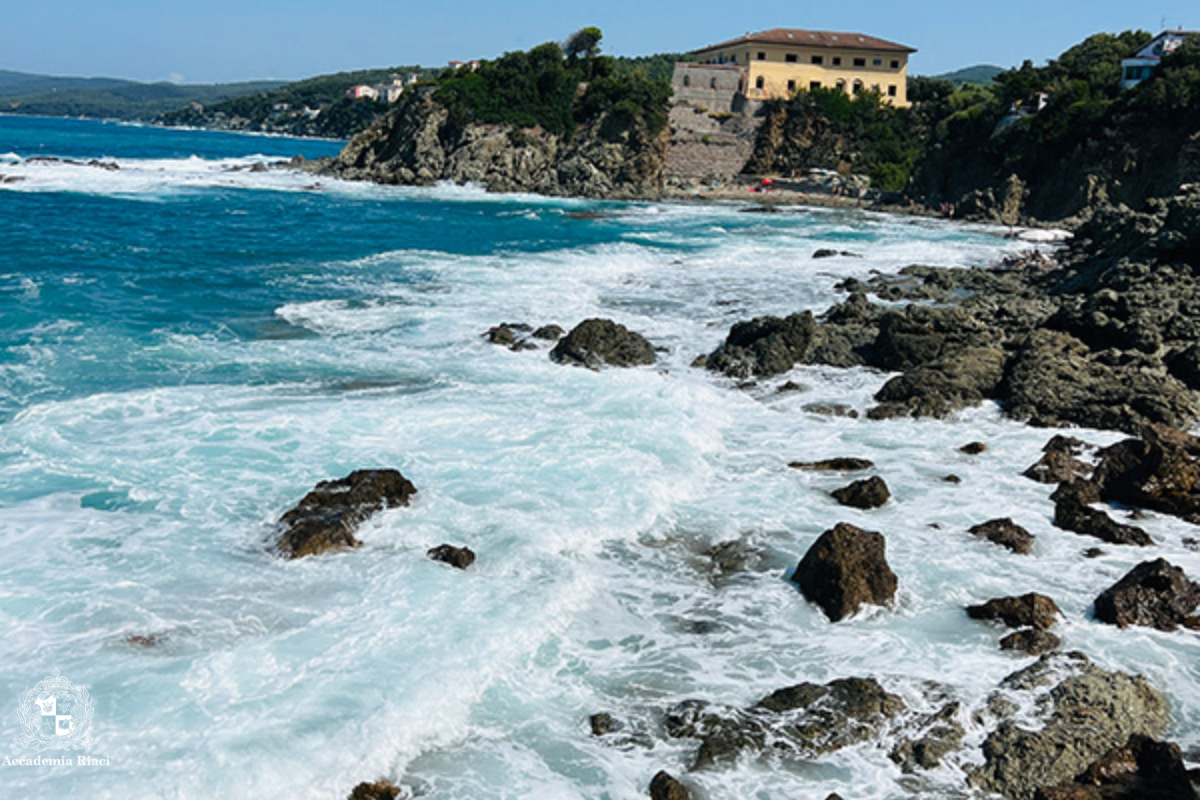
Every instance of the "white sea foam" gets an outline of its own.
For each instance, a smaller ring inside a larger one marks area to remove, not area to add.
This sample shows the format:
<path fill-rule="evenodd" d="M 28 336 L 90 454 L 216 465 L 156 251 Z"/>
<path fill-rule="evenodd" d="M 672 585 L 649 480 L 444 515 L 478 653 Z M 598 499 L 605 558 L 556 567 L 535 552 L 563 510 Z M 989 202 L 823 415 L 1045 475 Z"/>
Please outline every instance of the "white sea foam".
<path fill-rule="evenodd" d="M 1150 552 L 1113 546 L 1099 559 L 1080 557 L 1094 542 L 1052 527 L 1048 488 L 1020 477 L 1051 433 L 1010 422 L 990 403 L 943 421 L 827 417 L 804 407 L 832 402 L 865 412 L 886 374 L 805 366 L 744 391 L 687 364 L 719 342 L 735 319 L 829 306 L 835 282 L 916 263 L 984 264 L 1024 246 L 995 230 L 818 210 L 758 220 L 729 206 L 633 205 L 581 224 L 637 227 L 654 218 L 653 236 L 555 250 L 463 256 L 432 249 L 399 249 L 328 263 L 289 275 L 312 298 L 267 309 L 309 338 L 256 339 L 174 332 L 159 338 L 152 354 L 179 371 L 177 385 L 29 402 L 0 425 L 0 482 L 9 489 L 0 554 L 0 679 L 19 687 L 39 680 L 10 666 L 37 661 L 86 684 L 97 703 L 97 755 L 113 758 L 113 769 L 74 774 L 71 790 L 91 796 L 231 797 L 272 794 L 301 798 L 343 797 L 356 782 L 389 776 L 436 800 L 454 798 L 642 796 L 658 768 L 686 774 L 696 743 L 660 740 L 662 711 L 688 697 L 743 706 L 786 684 L 872 675 L 920 710 L 934 710 L 925 681 L 960 701 L 972 744 L 984 734 L 970 719 L 1002 677 L 1027 662 L 997 649 L 1000 630 L 965 618 L 964 604 L 1035 590 L 1052 595 L 1065 612 L 1061 636 L 1105 666 L 1145 673 L 1172 701 L 1172 739 L 1200 747 L 1200 679 L 1195 634 L 1113 629 L 1089 619 L 1092 598 Z M 362 549 L 294 562 L 275 560 L 265 550 L 275 519 L 318 481 L 370 466 L 397 466 L 420 488 L 414 505 L 381 513 L 361 528 Z M 832 625 L 784 579 L 819 533 L 841 520 L 884 532 L 900 588 L 897 606 Z M 854 747 L 816 762 L 752 760 L 687 776 L 712 797 L 905 796 L 887 742 Z M 614 317 L 665 347 L 657 367 L 595 372 L 554 365 L 542 349 L 515 353 L 481 339 L 499 321 L 572 324 L 591 316 Z M 872 458 L 895 498 L 871 513 L 837 507 L 828 493 L 849 478 L 787 469 L 787 461 L 845 455 Z M 265 190 L 276 177 L 194 161 L 130 165 L 130 185 L 222 188 L 224 177 Z M 1200 554 L 1184 545 L 1193 528 L 1154 514 L 1140 523 L 1160 542 L 1153 552 L 1200 576 Z M 1034 556 L 1017 556 L 966 534 L 971 524 L 1008 515 L 1037 536 Z M 760 553 L 756 567 L 731 576 L 715 574 L 707 548 L 737 539 Z M 192 368 L 250 372 L 267 366 L 294 381 L 192 384 Z M 72 325 L 45 320 L 25 370 L 45 368 Z M 473 547 L 480 559 L 467 573 L 425 559 L 425 548 L 445 542 Z M 46 772 L 6 770 L 12 796 L 36 796 L 54 783 Z M 927 775 L 920 796 L 954 797 L 962 776 L 953 765 Z M 560 214 L 560 201 L 485 197 L 522 214 Z M 626 726 L 615 738 L 589 736 L 586 717 L 609 710 Z M 863 258 L 810 259 L 819 246 L 857 251 Z M 438 187 L 427 197 L 482 199 L 478 191 Z M 988 443 L 979 457 L 958 452 L 971 439 Z M 1112 433 L 1074 432 L 1098 444 L 1115 440 Z M 149 634 L 160 644 L 138 647 L 125 639 Z M 126 166 L 99 178 L 120 186 Z M 371 186 L 379 198 L 410 196 Z M 788 379 L 802 390 L 775 392 Z"/>

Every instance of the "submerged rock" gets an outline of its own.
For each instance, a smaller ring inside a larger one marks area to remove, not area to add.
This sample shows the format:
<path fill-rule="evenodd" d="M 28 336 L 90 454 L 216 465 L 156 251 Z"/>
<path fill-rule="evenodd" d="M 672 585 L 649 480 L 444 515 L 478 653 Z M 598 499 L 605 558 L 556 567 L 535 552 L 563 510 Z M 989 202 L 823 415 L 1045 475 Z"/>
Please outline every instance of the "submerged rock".
<path fill-rule="evenodd" d="M 612 715 L 606 712 L 600 712 L 589 716 L 589 726 L 593 736 L 603 736 L 615 731 L 619 728 L 618 724 Z"/>
<path fill-rule="evenodd" d="M 849 457 L 837 457 L 811 462 L 805 462 L 795 461 L 788 464 L 790 468 L 803 470 L 820 471 L 861 471 L 874 467 L 874 463 L 866 459 Z"/>
<path fill-rule="evenodd" d="M 747 709 L 738 709 L 692 700 L 679 704 L 667 714 L 667 731 L 672 737 L 699 739 L 702 743 L 694 766 L 701 767 L 733 761 L 744 753 L 767 749 L 804 758 L 810 758 L 870 739 L 880 734 L 892 719 L 906 709 L 903 699 L 886 691 L 874 679 L 848 678 L 835 680 L 823 685 L 805 683 L 778 690 Z"/>
<path fill-rule="evenodd" d="M 1192 628 L 1200 628 L 1200 619 L 1193 613 L 1200 604 L 1200 584 L 1189 580 L 1183 570 L 1160 558 L 1139 564 L 1118 582 L 1098 596 L 1095 602 L 1095 616 L 1101 621 L 1124 628 L 1133 625 L 1145 626 L 1172 632 L 1181 625 Z"/>
<path fill-rule="evenodd" d="M 992 520 L 969 528 L 971 534 L 1007 548 L 1012 551 L 1019 554 L 1028 554 L 1032 552 L 1034 538 L 1032 534 L 1008 518 Z"/>
<path fill-rule="evenodd" d="M 1000 641 L 1001 650 L 1014 650 L 1037 656 L 1057 649 L 1062 642 L 1059 637 L 1045 630 L 1031 629 L 1017 631 L 1004 637 Z"/>
<path fill-rule="evenodd" d="M 583 321 L 557 342 L 550 354 L 551 359 L 559 363 L 598 369 L 602 366 L 625 367 L 654 364 L 656 360 L 654 348 L 642 335 L 608 319 L 593 318 Z"/>
<path fill-rule="evenodd" d="M 1131 735 L 1161 736 L 1169 721 L 1166 699 L 1143 678 L 1104 670 L 1091 665 L 1083 654 L 1045 655 L 1038 662 L 1006 678 L 1001 687 L 1005 692 L 1026 695 L 1037 714 L 1036 730 L 1005 720 L 983 741 L 984 763 L 972 771 L 968 782 L 982 791 L 998 793 L 1009 800 L 1031 800 L 1039 788 L 1069 781 L 1114 747 L 1126 743 Z"/>
<path fill-rule="evenodd" d="M 1040 630 L 1046 630 L 1053 626 L 1061 612 L 1056 603 L 1049 597 L 1036 593 L 1028 593 L 1022 596 L 998 598 L 992 599 L 981 605 L 968 606 L 966 610 L 971 619 L 990 620 L 1000 620 L 1010 628 L 1031 627 Z"/>
<path fill-rule="evenodd" d="M 807 599 L 819 606 L 832 621 L 838 621 L 857 612 L 863 604 L 890 605 L 896 592 L 897 579 L 886 560 L 886 543 L 882 534 L 863 530 L 845 523 L 838 523 L 834 528 L 824 532 L 802 558 L 792 578 Z"/>
<path fill-rule="evenodd" d="M 961 748 L 965 734 L 964 728 L 958 721 L 959 703 L 952 702 L 937 712 L 928 716 L 914 725 L 917 734 L 910 735 L 898 744 L 889 755 L 892 761 L 898 764 L 904 772 L 910 773 L 919 768 L 928 770 L 938 767 L 945 756 Z"/>
<path fill-rule="evenodd" d="M 448 544 L 443 544 L 427 550 L 427 555 L 430 559 L 448 564 L 456 568 L 465 570 L 475 562 L 476 555 L 470 548 L 453 546 Z"/>
<path fill-rule="evenodd" d="M 885 504 L 891 496 L 886 482 L 878 476 L 873 477 L 852 483 L 831 493 L 835 500 L 842 505 L 866 510 L 875 508 Z"/>
<path fill-rule="evenodd" d="M 277 545 L 278 551 L 287 558 L 297 558 L 346 547 L 357 547 L 361 544 L 352 532 L 366 519 L 377 512 L 390 507 L 407 506 L 417 490 L 401 473 L 393 469 L 357 470 L 340 480 L 321 482 L 280 519 L 279 526 L 282 530 Z"/>

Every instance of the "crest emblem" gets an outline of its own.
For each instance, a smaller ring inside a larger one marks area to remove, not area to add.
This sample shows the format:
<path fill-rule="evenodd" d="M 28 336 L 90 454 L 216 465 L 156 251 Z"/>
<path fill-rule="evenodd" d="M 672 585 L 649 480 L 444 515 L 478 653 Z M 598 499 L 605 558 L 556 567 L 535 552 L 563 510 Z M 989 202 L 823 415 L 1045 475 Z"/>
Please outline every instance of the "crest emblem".
<path fill-rule="evenodd" d="M 22 694 L 19 709 L 19 717 L 24 734 L 16 740 L 19 746 L 37 750 L 82 750 L 92 745 L 90 726 L 94 712 L 94 706 L 86 689 L 73 683 L 61 675 L 57 668 L 53 673 Z"/>

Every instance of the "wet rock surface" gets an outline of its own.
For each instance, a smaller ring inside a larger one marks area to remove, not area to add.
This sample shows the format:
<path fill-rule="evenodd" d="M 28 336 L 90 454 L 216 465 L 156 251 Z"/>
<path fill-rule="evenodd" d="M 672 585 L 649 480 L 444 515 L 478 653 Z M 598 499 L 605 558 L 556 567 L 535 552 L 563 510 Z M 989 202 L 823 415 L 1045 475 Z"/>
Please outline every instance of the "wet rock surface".
<path fill-rule="evenodd" d="M 558 341 L 550 354 L 551 359 L 559 363 L 598 369 L 603 366 L 624 367 L 654 364 L 656 360 L 654 348 L 641 334 L 631 331 L 624 326 L 607 319 L 594 318 L 583 321 Z"/>
<path fill-rule="evenodd" d="M 863 530 L 847 523 L 839 523 L 832 529 L 825 531 L 805 554 L 792 577 L 807 599 L 819 606 L 832 621 L 838 621 L 857 612 L 865 604 L 886 606 L 891 604 L 897 588 L 897 579 L 886 560 L 886 543 L 882 534 Z"/>
<path fill-rule="evenodd" d="M 810 462 L 793 461 L 788 464 L 790 468 L 802 470 L 817 471 L 835 471 L 842 472 L 861 471 L 873 468 L 874 463 L 866 459 L 847 457 L 838 457 Z"/>
<path fill-rule="evenodd" d="M 1139 546 L 1147 546 L 1153 544 L 1151 537 L 1141 528 L 1116 522 L 1106 512 L 1093 508 L 1091 504 L 1100 502 L 1100 489 L 1095 483 L 1078 478 L 1060 485 L 1050 498 L 1055 502 L 1053 523 L 1062 529 L 1093 537 L 1112 544 L 1123 544 Z"/>
<path fill-rule="evenodd" d="M 653 777 L 649 789 L 650 800 L 691 800 L 692 795 L 685 785 L 665 771 L 660 771 Z"/>
<path fill-rule="evenodd" d="M 1103 670 L 1091 664 L 1081 653 L 1049 655 L 1005 679 L 993 705 L 997 707 L 1014 702 L 1007 697 L 1022 696 L 1036 708 L 1038 722 L 1031 726 L 1004 719 L 982 744 L 984 762 L 970 773 L 969 782 L 979 790 L 994 792 L 1012 800 L 1030 800 L 1040 788 L 1070 781 L 1110 750 L 1127 742 L 1133 734 L 1159 738 L 1170 722 L 1166 701 L 1144 678 Z"/>
<path fill-rule="evenodd" d="M 1125 440 L 1100 451 L 1098 464 L 1093 477 L 1102 499 L 1155 510 L 1180 517 L 1192 523 L 1200 524 L 1200 439 L 1188 433 L 1163 426 L 1151 426 L 1138 438 Z"/>
<path fill-rule="evenodd" d="M 992 599 L 983 604 L 967 606 L 967 613 L 972 619 L 985 620 L 998 620 L 1012 628 L 1031 627 L 1040 630 L 1046 630 L 1053 626 L 1061 612 L 1056 603 L 1049 597 L 1036 593 L 1030 593 L 1017 597 L 1008 597 Z"/>
<path fill-rule="evenodd" d="M 1091 475 L 1092 467 L 1080 459 L 1083 454 L 1095 449 L 1080 440 L 1056 434 L 1043 448 L 1043 457 L 1021 474 L 1040 483 L 1055 484 L 1069 482 L 1077 478 L 1087 478 Z"/>
<path fill-rule="evenodd" d="M 1033 629 L 1020 630 L 1006 636 L 1000 640 L 1000 649 L 1017 651 L 1036 656 L 1050 652 L 1060 647 L 1061 641 L 1059 637 L 1047 631 L 1031 628 Z"/>
<path fill-rule="evenodd" d="M 418 490 L 401 473 L 393 469 L 357 470 L 343 479 L 321 482 L 294 507 L 282 516 L 279 523 L 278 551 L 287 558 L 295 558 L 322 553 L 334 549 L 358 547 L 360 543 L 353 531 L 370 516 L 386 508 L 407 506 Z"/>
<path fill-rule="evenodd" d="M 408 796 L 401 788 L 386 780 L 380 780 L 375 782 L 363 782 L 356 786 L 349 795 L 348 800 L 405 800 Z"/>
<path fill-rule="evenodd" d="M 850 296 L 815 319 L 806 313 L 784 318 L 764 318 L 735 324 L 725 344 L 708 357 L 708 367 L 738 377 L 783 373 L 799 363 L 873 367 L 903 373 L 889 380 L 875 397 L 879 404 L 868 413 L 873 418 L 944 416 L 985 399 L 997 399 L 1010 416 L 1044 426 L 1077 425 L 1136 433 L 1153 424 L 1185 428 L 1200 417 L 1200 344 L 1200 282 L 1191 266 L 1200 248 L 1200 232 L 1192 220 L 1200 213 L 1200 190 L 1150 202 L 1145 213 L 1121 208 L 1101 209 L 1078 232 L 1070 248 L 1052 262 L 1042 257 L 1021 259 L 994 269 L 953 269 L 911 265 L 897 275 L 845 280 L 837 285 Z M 1051 455 L 1039 473 L 1048 482 L 1074 471 L 1069 459 Z M 893 303 L 906 300 L 915 304 L 899 310 L 870 302 L 868 293 Z"/>
<path fill-rule="evenodd" d="M 1034 540 L 1033 535 L 1023 528 L 1015 523 L 1009 518 L 992 520 L 972 527 L 968 531 L 973 535 L 1004 547 L 1018 554 L 1028 554 L 1032 552 Z"/>
<path fill-rule="evenodd" d="M 1157 741 L 1147 736 L 1133 735 L 1125 744 L 1109 751 L 1070 782 L 1051 787 L 1041 787 L 1035 795 L 1035 800 L 1195 800 L 1197 794 L 1183 761 L 1179 746 L 1170 743 Z"/>
<path fill-rule="evenodd" d="M 453 546 L 448 544 L 443 544 L 427 550 L 427 556 L 432 560 L 442 562 L 459 569 L 465 570 L 475 562 L 477 556 L 470 548 Z"/>
<path fill-rule="evenodd" d="M 1200 629 L 1200 618 L 1193 614 L 1200 603 L 1200 584 L 1190 580 L 1183 570 L 1160 558 L 1139 564 L 1119 581 L 1099 595 L 1095 602 L 1095 615 L 1098 620 L 1121 627 L 1136 625 L 1171 631 L 1181 626 Z"/>
<path fill-rule="evenodd" d="M 831 493 L 834 499 L 842 505 L 865 510 L 879 507 L 885 504 L 891 497 L 890 491 L 885 481 L 876 475 L 866 479 L 852 483 Z"/>
<path fill-rule="evenodd" d="M 803 683 L 775 691 L 747 710 L 692 700 L 676 705 L 666 716 L 667 731 L 671 737 L 697 739 L 702 742 L 694 765 L 699 768 L 733 761 L 745 753 L 769 750 L 805 758 L 810 758 L 871 739 L 887 727 L 889 721 L 907 708 L 901 698 L 884 690 L 875 679 L 847 678 L 824 684 Z"/>

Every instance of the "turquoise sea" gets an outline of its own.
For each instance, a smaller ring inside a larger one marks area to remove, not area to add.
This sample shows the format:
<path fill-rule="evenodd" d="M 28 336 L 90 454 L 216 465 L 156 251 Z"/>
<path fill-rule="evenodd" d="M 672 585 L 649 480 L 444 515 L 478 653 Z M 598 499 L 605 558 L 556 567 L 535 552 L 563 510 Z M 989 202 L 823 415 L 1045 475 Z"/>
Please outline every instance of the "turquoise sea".
<path fill-rule="evenodd" d="M 1200 751 L 1200 661 L 1196 634 L 1114 629 L 1091 619 L 1091 600 L 1146 555 L 1120 546 L 1093 560 L 1079 554 L 1095 543 L 1053 527 L 1047 488 L 1019 476 L 1054 431 L 1027 429 L 988 404 L 943 422 L 820 415 L 805 407 L 837 403 L 864 412 L 887 374 L 809 366 L 747 388 L 688 366 L 744 318 L 826 308 L 841 298 L 836 282 L 915 264 L 987 265 L 1025 246 L 984 227 L 827 209 L 750 214 L 738 204 L 622 204 L 486 193 L 474 187 L 397 188 L 341 182 L 262 164 L 337 153 L 339 143 L 0 115 L 0 760 L 84 754 L 22 748 L 21 696 L 56 670 L 91 696 L 91 765 L 0 766 L 0 798 L 344 798 L 357 782 L 386 777 L 427 799 L 639 798 L 660 768 L 682 776 L 710 799 L 958 797 L 969 752 L 919 777 L 901 775 L 885 742 L 868 742 L 811 762 L 768 756 L 689 774 L 696 743 L 665 737 L 662 712 L 688 697 L 746 706 L 788 684 L 869 675 L 921 710 L 932 685 L 960 701 L 970 747 L 984 736 L 972 715 L 1002 678 L 1028 661 L 997 649 L 998 629 L 967 619 L 964 604 L 1035 590 L 1051 595 L 1066 613 L 1057 633 L 1102 665 L 1143 673 L 1171 699 L 1173 741 Z M 365 467 L 397 467 L 420 489 L 415 505 L 382 513 L 361 528 L 362 549 L 286 563 L 268 551 L 274 522 L 316 483 Z M 897 604 L 833 625 L 784 579 L 818 534 L 841 520 L 884 533 L 900 587 Z M 542 349 L 513 352 L 481 336 L 500 321 L 571 326 L 596 315 L 616 319 L 661 347 L 658 366 L 597 372 L 555 365 Z M 788 470 L 787 462 L 845 455 L 871 458 L 895 495 L 887 507 L 867 512 L 839 507 L 828 495 L 845 477 Z M 967 535 L 969 525 L 1008 515 L 1038 537 L 1033 557 L 1019 557 Z M 1200 576 L 1200 554 L 1184 545 L 1190 525 L 1155 515 L 1141 524 L 1161 543 L 1155 552 Z M 472 547 L 479 561 L 466 573 L 426 559 L 425 549 L 444 542 Z M 722 574 L 707 551 L 734 540 L 757 554 L 746 570 Z M 604 710 L 622 722 L 615 736 L 592 737 L 587 717 Z M 821 246 L 863 255 L 812 261 Z M 1074 432 L 1099 444 L 1116 440 L 1112 432 Z M 975 439 L 989 446 L 979 457 L 957 450 Z"/>

